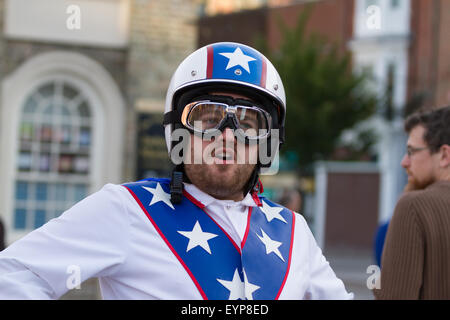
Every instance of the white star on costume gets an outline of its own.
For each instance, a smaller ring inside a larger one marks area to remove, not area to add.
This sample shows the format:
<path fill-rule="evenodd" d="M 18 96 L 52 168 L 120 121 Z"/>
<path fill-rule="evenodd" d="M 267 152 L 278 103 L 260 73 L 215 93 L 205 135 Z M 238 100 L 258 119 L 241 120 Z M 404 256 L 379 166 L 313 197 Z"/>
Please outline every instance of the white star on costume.
<path fill-rule="evenodd" d="M 226 69 L 227 70 L 230 68 L 238 65 L 245 69 L 249 74 L 250 72 L 248 62 L 256 60 L 256 59 L 250 56 L 245 55 L 239 47 L 237 47 L 233 53 L 226 52 L 224 53 L 220 53 L 220 55 L 222 55 L 228 58 L 229 60 Z"/>
<path fill-rule="evenodd" d="M 264 229 L 260 229 L 262 233 L 262 237 L 257 234 L 256 234 L 263 244 L 265 245 L 266 249 L 266 254 L 270 254 L 272 252 L 276 254 L 284 263 L 285 261 L 278 248 L 282 245 L 282 242 L 279 242 L 271 239 L 263 230 Z"/>
<path fill-rule="evenodd" d="M 216 280 L 220 283 L 224 286 L 224 287 L 230 291 L 230 294 L 228 300 L 230 300 L 245 299 L 244 290 L 244 282 L 242 282 L 237 268 L 236 269 L 234 273 L 233 277 L 234 278 L 230 281 L 219 279 Z"/>
<path fill-rule="evenodd" d="M 200 246 L 206 251 L 211 255 L 211 251 L 208 242 L 211 239 L 218 236 L 218 235 L 212 233 L 204 232 L 202 230 L 200 225 L 198 221 L 197 220 L 192 231 L 179 231 L 177 232 L 181 234 L 189 239 L 189 241 L 186 252 L 198 246 Z"/>
<path fill-rule="evenodd" d="M 247 300 L 253 300 L 253 295 L 252 297 L 253 292 L 259 289 L 260 287 L 256 285 L 249 283 L 248 280 L 246 273 L 243 270 L 244 276 L 244 280 L 245 296 Z"/>
<path fill-rule="evenodd" d="M 146 190 L 153 194 L 153 196 L 149 205 L 150 206 L 160 201 L 162 201 L 163 202 L 174 210 L 174 208 L 170 200 L 170 194 L 166 193 L 158 182 L 156 188 L 142 187 Z"/>
<path fill-rule="evenodd" d="M 270 222 L 274 219 L 277 219 L 285 223 L 287 223 L 284 218 L 280 215 L 280 213 L 283 209 L 279 207 L 272 207 L 267 204 L 263 199 L 262 201 L 263 207 L 262 205 L 261 210 L 265 215 L 266 217 L 268 222 Z"/>

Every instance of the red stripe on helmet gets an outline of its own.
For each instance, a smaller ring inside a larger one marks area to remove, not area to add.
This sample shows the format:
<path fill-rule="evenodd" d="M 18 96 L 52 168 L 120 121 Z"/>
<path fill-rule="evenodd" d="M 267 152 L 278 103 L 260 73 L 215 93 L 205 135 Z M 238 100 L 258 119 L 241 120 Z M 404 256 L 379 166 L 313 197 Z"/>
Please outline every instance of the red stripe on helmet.
<path fill-rule="evenodd" d="M 261 77 L 260 86 L 264 88 L 266 87 L 267 68 L 266 60 L 263 57 L 262 60 L 262 68 Z"/>
<path fill-rule="evenodd" d="M 207 49 L 207 79 L 212 78 L 213 69 L 214 61 L 213 56 L 214 50 L 212 46 L 208 46 Z"/>

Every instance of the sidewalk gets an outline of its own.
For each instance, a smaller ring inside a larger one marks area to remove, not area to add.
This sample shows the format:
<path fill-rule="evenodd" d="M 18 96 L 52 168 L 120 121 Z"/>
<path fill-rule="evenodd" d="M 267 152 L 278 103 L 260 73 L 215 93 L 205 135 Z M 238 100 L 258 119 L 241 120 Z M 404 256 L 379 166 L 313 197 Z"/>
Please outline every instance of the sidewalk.
<path fill-rule="evenodd" d="M 354 293 L 354 300 L 374 300 L 372 292 L 367 286 L 367 280 L 373 273 L 367 273 L 367 268 L 371 265 L 376 265 L 371 250 L 366 250 L 346 248 L 335 248 L 331 249 L 325 249 L 324 254 L 336 274 L 344 283 L 347 291 Z"/>
<path fill-rule="evenodd" d="M 69 291 L 60 298 L 60 300 L 101 300 L 101 296 L 99 284 L 97 278 L 92 278 L 80 284 L 80 289 L 73 289 Z"/>

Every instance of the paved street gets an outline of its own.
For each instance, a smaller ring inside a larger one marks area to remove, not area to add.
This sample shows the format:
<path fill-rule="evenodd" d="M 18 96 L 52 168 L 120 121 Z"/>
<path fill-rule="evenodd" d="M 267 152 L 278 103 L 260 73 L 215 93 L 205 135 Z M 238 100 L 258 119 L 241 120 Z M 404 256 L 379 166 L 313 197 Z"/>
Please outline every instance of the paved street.
<path fill-rule="evenodd" d="M 325 256 L 338 277 L 343 281 L 346 287 L 347 291 L 354 293 L 354 300 L 373 300 L 374 298 L 371 290 L 368 289 L 367 284 L 368 278 L 374 273 L 367 273 L 367 268 L 371 265 L 375 265 L 374 259 L 370 250 L 361 250 L 345 248 L 336 248 L 334 249 L 327 249 L 324 253 Z"/>

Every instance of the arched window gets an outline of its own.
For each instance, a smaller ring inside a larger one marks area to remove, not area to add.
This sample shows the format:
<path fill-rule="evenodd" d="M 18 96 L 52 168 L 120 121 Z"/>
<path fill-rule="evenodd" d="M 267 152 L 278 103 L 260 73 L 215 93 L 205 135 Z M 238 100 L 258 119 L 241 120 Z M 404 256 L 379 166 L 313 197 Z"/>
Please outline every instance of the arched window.
<path fill-rule="evenodd" d="M 90 165 L 92 150 L 93 126 L 90 107 L 87 97 L 73 86 L 62 80 L 54 80 L 38 86 L 25 100 L 20 117 L 18 151 L 16 166 L 13 219 L 13 229 L 18 230 L 27 230 L 39 227 L 49 220 L 56 217 L 69 207 L 84 198 L 88 193 L 90 181 Z"/>
<path fill-rule="evenodd" d="M 0 82 L 0 176 L 2 180 L 0 184 L 0 215 L 4 219 L 8 244 L 18 240 L 32 230 L 60 214 L 66 209 L 89 194 L 99 190 L 105 183 L 122 183 L 126 113 L 125 102 L 115 81 L 101 63 L 79 53 L 64 51 L 51 51 L 32 56 Z"/>

